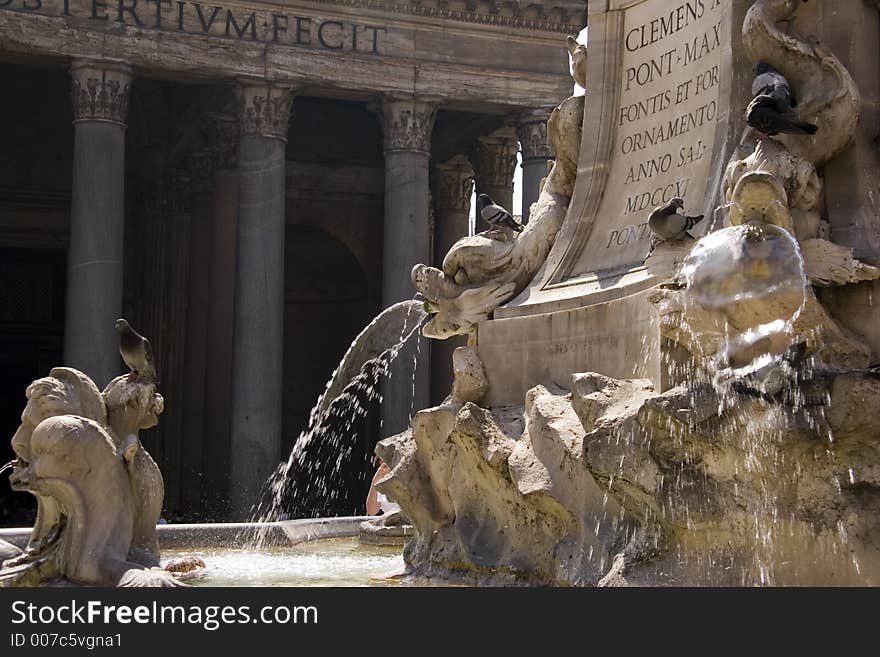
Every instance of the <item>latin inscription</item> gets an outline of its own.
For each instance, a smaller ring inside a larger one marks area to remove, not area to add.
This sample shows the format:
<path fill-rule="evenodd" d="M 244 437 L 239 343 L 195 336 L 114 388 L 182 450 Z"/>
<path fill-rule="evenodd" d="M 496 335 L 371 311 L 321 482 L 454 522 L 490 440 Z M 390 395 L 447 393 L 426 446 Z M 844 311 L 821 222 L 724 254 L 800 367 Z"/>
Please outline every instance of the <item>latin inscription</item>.
<path fill-rule="evenodd" d="M 714 125 L 718 114 L 717 98 L 720 73 L 717 57 L 710 56 L 722 46 L 721 0 L 688 0 L 654 18 L 626 29 L 625 48 L 631 54 L 624 67 L 622 103 L 618 110 L 617 123 L 619 134 L 616 156 L 626 158 L 622 215 L 638 217 L 638 224 L 610 230 L 605 248 L 625 247 L 634 241 L 646 241 L 651 237 L 642 218 L 652 209 L 677 196 L 686 198 L 696 165 L 706 158 L 710 150 L 707 140 L 697 136 L 705 133 L 703 128 Z M 634 61 L 643 51 L 648 55 Z"/>
<path fill-rule="evenodd" d="M 181 0 L 0 0 L 0 10 L 35 13 L 51 16 L 82 18 L 100 24 L 128 26 L 139 29 L 204 35 L 270 44 L 290 45 L 376 54 L 381 54 L 387 27 L 355 22 L 328 20 L 307 16 L 297 16 L 281 12 L 248 10 L 243 8 Z"/>
<path fill-rule="evenodd" d="M 646 221 L 652 209 L 676 197 L 684 197 L 687 210 L 696 213 L 702 212 L 719 113 L 719 91 L 722 81 L 721 63 L 725 45 L 724 0 L 646 0 L 623 10 L 619 47 L 622 53 L 618 75 L 619 99 L 605 120 L 612 121 L 615 129 L 606 187 L 593 219 L 590 235 L 570 275 L 576 277 L 591 274 L 601 279 L 640 267 L 649 248 L 651 234 Z"/>

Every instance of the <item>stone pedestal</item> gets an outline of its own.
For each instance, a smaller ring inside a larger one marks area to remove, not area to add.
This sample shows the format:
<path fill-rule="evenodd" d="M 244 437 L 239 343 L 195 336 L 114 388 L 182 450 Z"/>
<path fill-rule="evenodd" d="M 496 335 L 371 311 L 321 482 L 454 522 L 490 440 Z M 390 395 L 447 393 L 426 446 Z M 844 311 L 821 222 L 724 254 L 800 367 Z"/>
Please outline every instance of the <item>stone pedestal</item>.
<path fill-rule="evenodd" d="M 475 176 L 476 194 L 488 194 L 495 203 L 505 208 L 513 215 L 515 211 L 513 207 L 513 180 L 519 147 L 516 129 L 511 125 L 505 125 L 489 135 L 477 138 L 472 160 Z M 479 215 L 476 219 L 476 232 L 481 232 L 489 228 Z"/>
<path fill-rule="evenodd" d="M 409 274 L 413 266 L 431 259 L 431 242 L 429 216 L 429 172 L 430 138 L 439 98 L 395 94 L 385 96 L 377 109 L 382 127 L 385 162 L 385 184 L 383 246 L 383 282 L 382 302 L 385 307 L 414 296 Z M 407 427 L 411 410 L 427 407 L 430 394 L 430 365 L 428 344 L 422 344 L 413 374 L 412 353 L 403 353 L 393 366 L 390 378 L 382 388 L 382 435 L 391 435 Z"/>
<path fill-rule="evenodd" d="M 64 349 L 64 363 L 88 374 L 102 388 L 119 372 L 122 365 L 118 350 L 118 336 L 114 325 L 121 312 L 123 276 L 124 190 L 124 144 L 131 71 L 125 63 L 114 61 L 76 60 L 70 68 L 74 117 L 74 147 Z"/>
<path fill-rule="evenodd" d="M 523 224 L 528 223 L 530 206 L 537 200 L 540 193 L 541 180 L 547 177 L 547 161 L 554 157 L 547 136 L 547 124 L 552 108 L 543 108 L 525 114 L 520 117 L 518 128 L 518 135 L 521 147 L 523 176 L 522 183 L 522 214 Z"/>
<path fill-rule="evenodd" d="M 283 316 L 285 211 L 285 146 L 292 95 L 292 89 L 273 85 L 245 82 L 238 85 L 239 119 L 239 189 L 232 376 L 231 467 L 230 491 L 231 513 L 238 518 L 244 518 L 257 499 L 261 487 L 280 460 L 282 417 Z"/>
<path fill-rule="evenodd" d="M 444 256 L 457 240 L 468 235 L 470 208 L 474 184 L 472 168 L 466 156 L 458 155 L 444 163 L 434 166 L 432 173 L 432 186 L 435 212 L 434 233 L 434 265 L 441 269 Z M 451 392 L 453 380 L 452 357 L 455 348 L 466 345 L 466 337 L 457 336 L 449 339 L 431 342 L 431 404 L 439 404 Z"/>

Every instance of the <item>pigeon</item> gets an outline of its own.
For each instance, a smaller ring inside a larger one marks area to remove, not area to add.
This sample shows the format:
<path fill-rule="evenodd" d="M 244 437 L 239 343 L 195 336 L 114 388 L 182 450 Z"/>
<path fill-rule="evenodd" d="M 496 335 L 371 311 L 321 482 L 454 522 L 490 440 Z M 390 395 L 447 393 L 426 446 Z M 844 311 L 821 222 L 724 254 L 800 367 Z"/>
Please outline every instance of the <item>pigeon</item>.
<path fill-rule="evenodd" d="M 794 110 L 797 102 L 785 77 L 770 65 L 760 61 L 756 66 L 752 89 L 754 96 L 746 111 L 746 120 L 748 125 L 766 135 L 772 136 L 780 133 L 799 134 L 815 134 L 818 130 L 817 126 L 801 120 Z"/>
<path fill-rule="evenodd" d="M 512 216 L 508 211 L 493 202 L 489 196 L 485 194 L 480 194 L 477 199 L 477 208 L 483 220 L 492 227 L 506 227 L 518 233 L 522 232 L 523 228 Z"/>
<path fill-rule="evenodd" d="M 777 109 L 783 113 L 788 111 L 797 106 L 797 102 L 786 78 L 770 65 L 764 62 L 759 62 L 755 67 L 755 76 L 752 87 L 753 98 L 760 95 L 771 95 L 777 103 Z"/>
<path fill-rule="evenodd" d="M 796 113 L 792 111 L 782 113 L 777 110 L 778 100 L 771 95 L 763 94 L 754 98 L 747 108 L 746 121 L 748 125 L 765 135 L 772 136 L 781 133 L 807 135 L 814 135 L 818 129 L 816 125 L 800 120 Z"/>
<path fill-rule="evenodd" d="M 157 383 L 158 381 L 152 349 L 149 340 L 136 332 L 125 319 L 120 318 L 116 322 L 115 326 L 120 335 L 120 344 L 119 351 L 125 363 L 131 370 L 135 378 L 143 377 L 150 382 Z"/>
<path fill-rule="evenodd" d="M 655 208 L 649 216 L 648 221 L 649 227 L 656 238 L 661 241 L 676 240 L 689 236 L 688 231 L 703 220 L 704 215 L 688 216 L 679 212 L 684 206 L 683 198 L 675 197 L 666 204 Z"/>

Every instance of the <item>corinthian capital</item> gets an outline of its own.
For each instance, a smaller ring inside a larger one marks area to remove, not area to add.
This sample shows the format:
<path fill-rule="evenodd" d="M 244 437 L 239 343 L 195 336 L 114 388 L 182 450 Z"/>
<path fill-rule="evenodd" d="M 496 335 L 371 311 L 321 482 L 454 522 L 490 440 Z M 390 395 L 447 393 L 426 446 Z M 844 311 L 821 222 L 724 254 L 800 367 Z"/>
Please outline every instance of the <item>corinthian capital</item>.
<path fill-rule="evenodd" d="M 538 159 L 546 160 L 554 157 L 547 136 L 547 123 L 553 108 L 542 108 L 519 115 L 517 131 L 522 150 L 523 161 Z"/>
<path fill-rule="evenodd" d="M 440 98 L 435 96 L 420 96 L 409 94 L 389 94 L 384 96 L 380 105 L 372 106 L 379 116 L 384 139 L 383 143 L 385 152 L 399 151 L 430 152 L 430 139 L 436 113 L 439 106 Z"/>
<path fill-rule="evenodd" d="M 131 67 L 121 61 L 101 60 L 75 60 L 70 68 L 72 101 L 74 114 L 74 122 L 85 121 L 101 121 L 114 123 L 125 126 L 128 108 L 129 90 L 132 78 Z"/>
<path fill-rule="evenodd" d="M 277 139 L 286 142 L 290 113 L 294 95 L 293 85 L 246 80 L 240 80 L 236 89 L 240 135 L 253 135 Z"/>
<path fill-rule="evenodd" d="M 434 166 L 433 177 L 434 189 L 433 196 L 439 213 L 454 212 L 469 212 L 474 183 L 474 173 L 470 163 L 464 155 L 458 155 L 445 162 Z"/>
<path fill-rule="evenodd" d="M 514 126 L 506 125 L 487 136 L 479 137 L 475 146 L 475 157 L 474 166 L 479 187 L 506 187 L 513 185 L 513 178 L 517 162 L 517 154 L 519 150 L 518 138 Z"/>

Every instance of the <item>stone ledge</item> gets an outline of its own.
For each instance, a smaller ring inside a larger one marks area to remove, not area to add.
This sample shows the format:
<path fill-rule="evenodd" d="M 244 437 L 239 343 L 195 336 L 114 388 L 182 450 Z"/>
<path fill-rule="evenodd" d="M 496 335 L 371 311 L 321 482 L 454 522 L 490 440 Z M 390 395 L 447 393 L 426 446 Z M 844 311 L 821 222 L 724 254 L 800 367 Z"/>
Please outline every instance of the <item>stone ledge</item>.
<path fill-rule="evenodd" d="M 308 519 L 293 520 L 270 523 L 216 523 L 166 524 L 158 526 L 158 535 L 161 549 L 228 546 L 247 539 L 260 528 L 270 528 L 266 538 L 270 545 L 292 545 L 313 540 L 327 538 L 353 537 L 358 535 L 360 523 L 371 518 L 368 516 Z M 0 538 L 22 549 L 26 546 L 31 533 L 31 528 L 0 528 Z"/>

